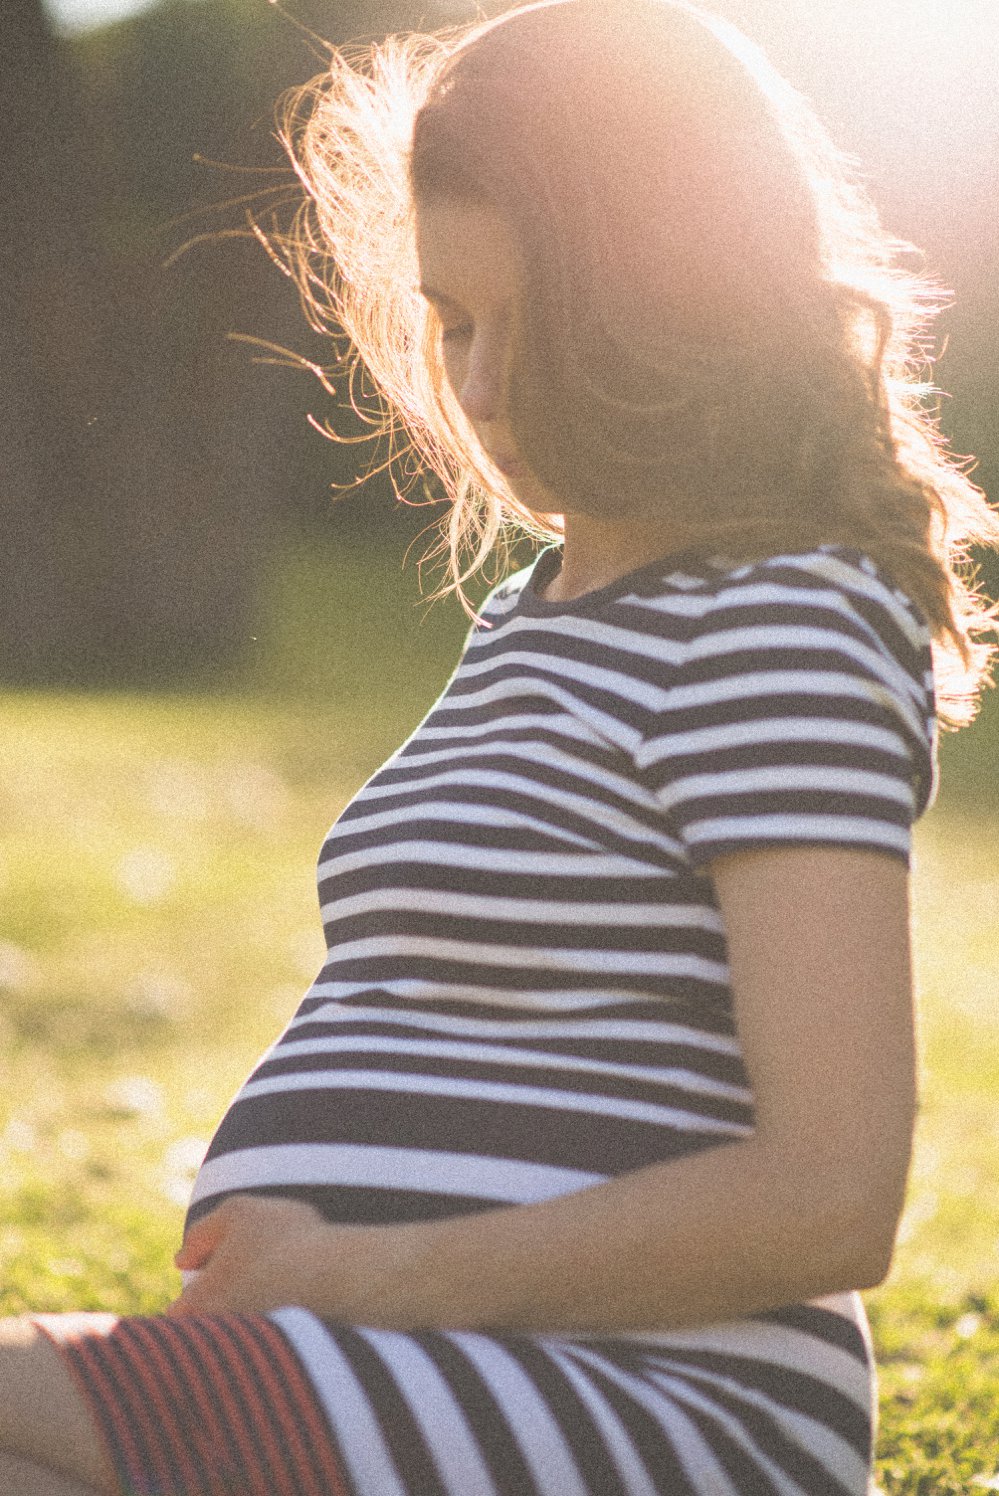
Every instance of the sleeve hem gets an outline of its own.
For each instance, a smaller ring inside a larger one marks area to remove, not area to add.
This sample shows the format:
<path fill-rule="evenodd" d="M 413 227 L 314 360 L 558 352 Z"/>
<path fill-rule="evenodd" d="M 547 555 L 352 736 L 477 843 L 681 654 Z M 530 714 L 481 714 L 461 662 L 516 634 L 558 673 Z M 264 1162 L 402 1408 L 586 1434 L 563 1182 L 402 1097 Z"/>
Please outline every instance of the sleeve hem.
<path fill-rule="evenodd" d="M 841 850 L 862 851 L 889 856 L 904 863 L 908 868 L 911 864 L 911 848 L 870 840 L 850 840 L 828 836 L 791 835 L 786 837 L 764 837 L 754 840 L 727 839 L 696 844 L 687 848 L 690 861 L 696 872 L 710 873 L 710 864 L 723 856 L 782 848 L 825 847 Z"/>

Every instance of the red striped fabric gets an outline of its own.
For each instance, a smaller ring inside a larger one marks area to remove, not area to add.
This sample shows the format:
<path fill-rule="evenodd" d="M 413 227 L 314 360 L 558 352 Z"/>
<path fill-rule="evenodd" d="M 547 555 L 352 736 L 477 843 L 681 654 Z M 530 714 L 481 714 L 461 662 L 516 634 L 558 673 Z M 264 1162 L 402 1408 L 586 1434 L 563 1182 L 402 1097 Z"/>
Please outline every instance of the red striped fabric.
<path fill-rule="evenodd" d="M 64 1355 L 87 1399 L 110 1454 L 123 1496 L 349 1496 L 342 1460 L 311 1383 L 282 1331 L 265 1315 L 217 1314 L 184 1317 L 34 1316 L 34 1322 Z"/>

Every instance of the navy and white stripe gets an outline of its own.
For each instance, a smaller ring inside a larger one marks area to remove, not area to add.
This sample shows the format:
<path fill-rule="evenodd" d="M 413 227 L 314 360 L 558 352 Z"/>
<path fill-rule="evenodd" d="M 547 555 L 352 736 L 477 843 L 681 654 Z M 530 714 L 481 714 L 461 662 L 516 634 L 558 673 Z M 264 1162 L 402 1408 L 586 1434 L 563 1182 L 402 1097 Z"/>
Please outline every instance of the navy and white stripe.
<path fill-rule="evenodd" d="M 234 1191 L 274 1192 L 311 1202 L 333 1221 L 383 1223 L 440 1217 L 550 1198 L 651 1163 L 748 1135 L 754 1103 L 736 1034 L 724 932 L 710 876 L 713 857 L 762 846 L 827 843 L 908 858 L 911 824 L 931 799 L 935 779 L 932 663 L 928 630 L 919 612 L 866 557 L 842 545 L 745 564 L 687 552 L 564 605 L 546 602 L 542 591 L 559 564 L 555 550 L 493 592 L 448 689 L 418 729 L 348 806 L 326 840 L 317 871 L 328 958 L 289 1026 L 257 1066 L 220 1125 L 193 1191 L 192 1220 Z M 847 1294 L 677 1336 L 652 1331 L 572 1337 L 390 1332 L 325 1325 L 293 1308 L 278 1315 L 325 1405 L 357 1496 L 685 1492 L 866 1493 L 875 1396 L 870 1337 L 859 1296 Z"/>

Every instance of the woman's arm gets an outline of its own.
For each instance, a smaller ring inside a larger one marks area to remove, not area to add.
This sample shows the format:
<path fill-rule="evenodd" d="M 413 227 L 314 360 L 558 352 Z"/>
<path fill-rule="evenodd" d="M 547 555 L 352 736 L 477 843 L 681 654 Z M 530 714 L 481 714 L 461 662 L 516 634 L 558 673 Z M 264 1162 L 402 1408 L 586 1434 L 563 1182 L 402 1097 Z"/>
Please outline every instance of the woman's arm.
<path fill-rule="evenodd" d="M 887 855 L 835 848 L 805 847 L 747 852 L 720 859 L 711 867 L 728 938 L 738 1030 L 755 1097 L 757 1124 L 754 1137 L 628 1174 L 592 1189 L 535 1205 L 438 1225 L 437 1252 L 429 1259 L 428 1308 L 451 1306 L 450 1322 L 540 1329 L 671 1328 L 731 1318 L 838 1290 L 876 1286 L 887 1275 L 905 1192 L 916 1106 L 914 1023 L 910 966 L 907 869 Z"/>
<path fill-rule="evenodd" d="M 727 933 L 738 1030 L 755 1097 L 757 1124 L 754 1136 L 622 1175 L 604 1184 L 537 1204 L 498 1208 L 475 1216 L 384 1228 L 312 1226 L 290 1258 L 303 1268 L 293 1297 L 286 1282 L 268 1298 L 266 1260 L 280 1278 L 290 1259 L 285 1246 L 262 1252 L 269 1211 L 276 1223 L 284 1206 L 278 1201 L 232 1201 L 224 1258 L 177 1306 L 208 1309 L 213 1291 L 233 1308 L 300 1302 L 328 1317 L 396 1328 L 422 1326 L 560 1330 L 671 1329 L 732 1318 L 844 1289 L 872 1287 L 887 1275 L 907 1178 L 916 1103 L 907 870 L 901 861 L 883 854 L 829 847 L 794 847 L 737 853 L 711 865 Z M 227 1205 L 194 1228 L 185 1267 L 211 1260 Z M 244 1301 L 237 1293 L 242 1261 L 256 1286 Z"/>

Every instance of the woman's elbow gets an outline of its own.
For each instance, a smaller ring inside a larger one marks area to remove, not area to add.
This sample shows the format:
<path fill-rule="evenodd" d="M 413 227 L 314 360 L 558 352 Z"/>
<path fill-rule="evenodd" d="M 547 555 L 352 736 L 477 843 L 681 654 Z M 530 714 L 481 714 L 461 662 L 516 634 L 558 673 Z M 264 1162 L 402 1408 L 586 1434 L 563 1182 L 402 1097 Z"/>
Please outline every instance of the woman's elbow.
<path fill-rule="evenodd" d="M 873 1178 L 867 1213 L 870 1229 L 867 1243 L 871 1281 L 860 1286 L 870 1288 L 878 1287 L 890 1274 L 898 1241 L 900 1227 L 907 1200 L 913 1146 L 913 1126 L 907 1126 L 890 1158 L 886 1157 L 882 1171 Z"/>
<path fill-rule="evenodd" d="M 798 1212 L 799 1227 L 805 1227 L 803 1234 L 789 1233 L 789 1245 L 802 1265 L 810 1258 L 829 1285 L 827 1291 L 874 1289 L 884 1282 L 891 1272 L 905 1196 L 904 1181 L 880 1179 L 878 1187 L 858 1187 L 855 1179 L 851 1185 L 834 1187 L 827 1182 L 825 1188 L 813 1176 L 812 1187 Z"/>
<path fill-rule="evenodd" d="M 858 1289 L 877 1288 L 890 1275 L 908 1192 L 915 1119 L 901 1114 L 878 1127 L 879 1146 L 873 1147 L 863 1139 L 846 1138 L 827 1150 L 822 1164 L 811 1156 L 811 1168 L 803 1167 L 798 1177 L 811 1182 L 808 1191 L 813 1232 L 811 1241 L 818 1247 L 824 1237 L 834 1269 L 840 1276 L 857 1280 L 850 1285 Z"/>
<path fill-rule="evenodd" d="M 869 1290 L 880 1286 L 889 1276 L 894 1254 L 897 1232 L 881 1229 L 877 1223 L 853 1211 L 844 1210 L 833 1216 L 823 1211 L 820 1220 L 814 1220 L 804 1242 L 800 1234 L 788 1241 L 793 1257 L 792 1274 L 803 1274 L 808 1298 L 850 1290 Z"/>
<path fill-rule="evenodd" d="M 897 1245 L 902 1210 L 883 1219 L 872 1222 L 865 1250 L 858 1264 L 864 1280 L 854 1285 L 859 1289 L 874 1289 L 884 1283 L 890 1275 Z"/>

